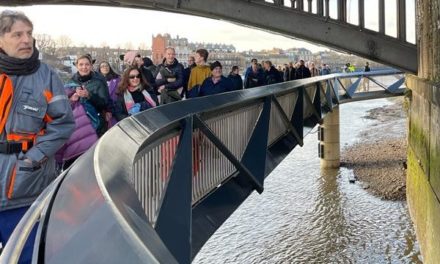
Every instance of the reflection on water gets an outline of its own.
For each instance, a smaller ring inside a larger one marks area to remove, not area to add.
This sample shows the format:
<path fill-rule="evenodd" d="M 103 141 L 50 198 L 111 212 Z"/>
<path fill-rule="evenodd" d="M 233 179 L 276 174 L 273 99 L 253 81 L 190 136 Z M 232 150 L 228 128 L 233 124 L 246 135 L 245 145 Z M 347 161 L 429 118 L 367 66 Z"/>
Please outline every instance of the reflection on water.
<path fill-rule="evenodd" d="M 348 180 L 353 171 L 343 168 L 336 170 L 321 170 L 316 146 L 317 142 L 316 135 L 312 134 L 305 138 L 304 147 L 295 149 L 273 172 L 266 180 L 264 194 L 252 194 L 212 237 L 201 250 L 193 263 L 206 263 L 421 263 L 420 252 L 405 202 L 384 201 L 370 195 L 357 184 L 350 184 Z M 388 100 L 380 100 L 356 103 L 341 106 L 341 145 L 352 144 L 359 140 L 357 135 L 374 121 L 361 118 L 368 109 L 388 104 Z"/>

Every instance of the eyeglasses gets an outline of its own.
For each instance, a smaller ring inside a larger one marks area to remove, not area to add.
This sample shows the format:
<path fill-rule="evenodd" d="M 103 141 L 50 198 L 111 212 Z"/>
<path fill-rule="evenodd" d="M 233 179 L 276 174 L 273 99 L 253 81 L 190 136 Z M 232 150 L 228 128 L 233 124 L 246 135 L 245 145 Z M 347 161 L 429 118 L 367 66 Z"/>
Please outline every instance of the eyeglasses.
<path fill-rule="evenodd" d="M 101 65 L 100 68 L 109 68 L 109 66 L 107 65 Z"/>
<path fill-rule="evenodd" d="M 129 79 L 136 79 L 134 78 L 140 79 L 141 77 L 141 75 L 139 74 L 137 75 L 131 75 L 130 74 Z"/>

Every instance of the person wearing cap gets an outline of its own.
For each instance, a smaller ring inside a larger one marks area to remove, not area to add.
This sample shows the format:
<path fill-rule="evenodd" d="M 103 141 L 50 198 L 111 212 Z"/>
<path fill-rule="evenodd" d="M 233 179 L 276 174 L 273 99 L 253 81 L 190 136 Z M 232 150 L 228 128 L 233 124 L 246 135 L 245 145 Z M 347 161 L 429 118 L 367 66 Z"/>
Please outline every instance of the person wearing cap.
<path fill-rule="evenodd" d="M 33 35 L 33 24 L 24 13 L 10 10 L 5 10 L 0 13 L 0 158 L 0 249 L 5 246 L 13 230 L 29 207 L 38 196 L 56 177 L 54 154 L 71 135 L 75 127 L 73 116 L 68 99 L 64 93 L 63 84 L 54 70 L 39 60 L 39 53 Z M 36 233 L 35 227 L 28 238 L 20 257 L 19 263 L 31 263 L 34 237 Z"/>
<path fill-rule="evenodd" d="M 131 65 L 137 66 L 140 70 L 141 68 L 141 73 L 148 83 L 153 84 L 155 78 L 152 72 L 146 67 L 144 67 L 144 62 L 146 62 L 142 58 L 139 52 L 135 51 L 129 51 L 124 55 L 123 60 L 124 58 L 124 63 L 128 66 L 133 66 Z"/>
<path fill-rule="evenodd" d="M 206 78 L 204 82 L 202 84 L 200 88 L 199 94 L 200 98 L 202 96 L 212 95 L 222 93 L 235 90 L 234 89 L 234 85 L 231 80 L 227 78 L 222 75 L 222 66 L 220 62 L 218 61 L 214 61 L 216 62 L 211 63 L 210 67 L 211 71 L 211 77 Z"/>

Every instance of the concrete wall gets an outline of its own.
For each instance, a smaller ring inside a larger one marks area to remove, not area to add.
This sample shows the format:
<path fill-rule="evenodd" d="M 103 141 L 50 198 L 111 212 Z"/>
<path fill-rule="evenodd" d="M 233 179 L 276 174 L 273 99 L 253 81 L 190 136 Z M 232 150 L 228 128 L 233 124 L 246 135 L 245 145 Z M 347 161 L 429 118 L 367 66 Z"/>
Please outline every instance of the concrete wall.
<path fill-rule="evenodd" d="M 440 82 L 440 0 L 425 1 L 417 0 L 417 39 L 419 62 L 418 76 L 408 75 L 406 81 L 408 86 L 411 90 L 410 97 L 408 145 L 407 196 L 408 204 L 411 216 L 414 222 L 418 240 L 421 247 L 424 263 L 440 263 Z"/>
<path fill-rule="evenodd" d="M 412 92 L 409 119 L 408 157 L 407 192 L 407 199 L 411 216 L 414 222 L 418 240 L 421 246 L 424 263 L 440 263 L 440 149 L 440 105 L 439 101 L 440 97 L 440 87 L 434 85 L 415 76 L 407 76 L 407 85 L 411 88 Z"/>

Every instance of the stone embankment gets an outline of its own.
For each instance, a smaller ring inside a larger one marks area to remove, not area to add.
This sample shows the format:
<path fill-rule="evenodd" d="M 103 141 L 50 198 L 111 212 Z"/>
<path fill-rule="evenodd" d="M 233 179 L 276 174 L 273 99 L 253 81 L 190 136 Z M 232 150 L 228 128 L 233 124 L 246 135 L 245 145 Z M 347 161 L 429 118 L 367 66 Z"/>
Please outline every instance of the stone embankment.
<path fill-rule="evenodd" d="M 403 97 L 392 99 L 393 104 L 370 110 L 364 118 L 373 120 L 373 124 L 367 129 L 361 133 L 360 137 L 361 141 L 351 146 L 342 149 L 341 158 L 341 166 L 353 169 L 356 178 L 364 189 L 375 195 L 388 200 L 406 200 L 406 162 L 407 158 L 406 121 L 406 114 L 403 108 Z"/>

